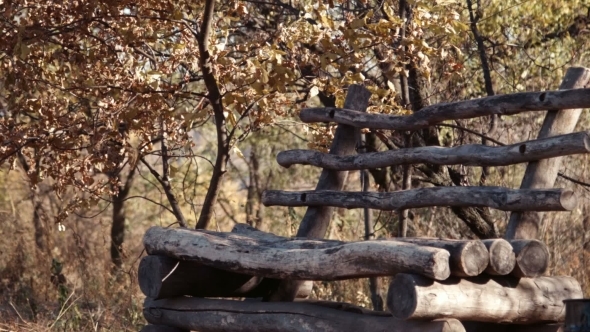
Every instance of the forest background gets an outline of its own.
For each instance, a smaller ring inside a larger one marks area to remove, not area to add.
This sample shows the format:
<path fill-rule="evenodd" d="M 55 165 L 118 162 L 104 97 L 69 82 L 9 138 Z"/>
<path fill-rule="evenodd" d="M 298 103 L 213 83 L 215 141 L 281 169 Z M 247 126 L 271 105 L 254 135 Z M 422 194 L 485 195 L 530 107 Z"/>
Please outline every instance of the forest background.
<path fill-rule="evenodd" d="M 143 297 L 137 286 L 136 271 L 142 252 L 142 234 L 152 225 L 195 227 L 227 231 L 236 223 L 248 223 L 260 229 L 284 236 L 294 236 L 305 209 L 265 207 L 259 202 L 264 189 L 308 190 L 314 188 L 320 170 L 310 167 L 280 168 L 274 158 L 279 151 L 298 148 L 328 149 L 335 126 L 302 124 L 297 115 L 302 108 L 316 106 L 342 106 L 348 85 L 363 84 L 373 93 L 368 112 L 406 115 L 430 104 L 515 92 L 557 89 L 568 66 L 589 66 L 590 0 L 475 0 L 296 0 L 58 1 L 0 0 L 0 299 L 0 329 L 36 331 L 137 331 L 144 323 L 141 312 Z M 574 188 L 583 203 L 574 212 L 547 213 L 539 236 L 551 250 L 550 275 L 572 275 L 580 281 L 586 296 L 590 295 L 590 236 L 588 155 L 566 157 L 556 187 Z M 536 113 L 448 122 L 426 131 L 410 133 L 367 131 L 367 151 L 379 151 L 421 145 L 508 144 L 536 138 L 544 114 Z M 398 212 L 374 212 L 374 236 L 397 236 L 400 221 L 408 223 L 408 236 L 467 238 L 502 236 L 510 214 L 486 209 L 467 211 L 440 207 Z M 433 185 L 495 185 L 518 188 L 526 165 L 488 168 L 418 165 L 370 170 L 371 191 L 389 191 Z M 367 280 L 316 283 L 312 297 L 373 306 Z M 339 209 L 331 222 L 329 239 L 362 240 L 365 236 L 362 211 Z M 346 190 L 357 190 L 362 186 L 358 171 L 349 174 Z M 590 114 L 584 112 L 576 130 L 590 129 Z"/>

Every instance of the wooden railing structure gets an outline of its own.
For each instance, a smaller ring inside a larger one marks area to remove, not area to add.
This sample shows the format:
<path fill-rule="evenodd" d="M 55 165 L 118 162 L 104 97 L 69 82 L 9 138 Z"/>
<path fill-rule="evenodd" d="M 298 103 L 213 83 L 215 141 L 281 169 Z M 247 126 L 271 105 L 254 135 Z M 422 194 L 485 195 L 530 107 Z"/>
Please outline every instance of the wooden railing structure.
<path fill-rule="evenodd" d="M 338 128 L 329 153 L 301 150 L 282 151 L 277 158 L 281 165 L 307 164 L 323 168 L 316 190 L 295 192 L 266 191 L 263 196 L 264 205 L 309 206 L 296 238 L 286 238 L 263 232 L 239 223 L 230 233 L 173 228 L 152 227 L 145 234 L 144 243 L 148 256 L 143 257 L 139 267 L 139 285 L 145 296 L 144 315 L 149 324 L 141 331 L 438 331 L 558 331 L 565 315 L 563 300 L 583 297 L 579 282 L 567 276 L 543 276 L 548 266 L 549 252 L 545 244 L 535 239 L 541 211 L 569 211 L 575 208 L 577 201 L 573 191 L 553 188 L 561 156 L 590 152 L 589 132 L 572 133 L 582 108 L 590 107 L 590 89 L 584 88 L 590 79 L 590 70 L 576 66 L 568 71 L 560 90 L 512 94 L 430 106 L 409 116 L 395 116 L 365 113 L 370 93 L 363 86 L 351 85 L 343 109 L 331 108 L 304 109 L 299 116 L 305 122 L 338 122 Z M 424 238 L 401 238 L 346 242 L 323 239 L 334 207 L 394 210 L 429 206 L 488 207 L 513 212 L 505 239 L 463 240 Z M 355 155 L 360 128 L 400 130 L 417 130 L 448 120 L 549 109 L 538 140 L 505 146 L 466 145 L 451 148 L 419 147 Z M 529 162 L 522 188 L 482 187 L 431 187 L 386 193 L 342 191 L 347 171 L 415 163 L 427 163 L 441 165 L 496 166 Z M 377 276 L 392 276 L 387 295 L 387 312 L 372 311 L 346 303 L 306 300 L 315 280 L 336 280 Z M 242 300 L 218 298 L 247 298 Z"/>

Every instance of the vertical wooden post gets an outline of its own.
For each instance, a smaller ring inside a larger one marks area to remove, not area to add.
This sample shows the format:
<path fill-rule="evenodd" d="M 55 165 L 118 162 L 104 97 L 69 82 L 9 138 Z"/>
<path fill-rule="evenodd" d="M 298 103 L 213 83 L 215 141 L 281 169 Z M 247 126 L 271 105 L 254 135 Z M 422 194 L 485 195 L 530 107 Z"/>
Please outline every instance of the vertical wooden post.
<path fill-rule="evenodd" d="M 333 207 L 319 206 L 308 208 L 302 220 L 296 237 L 318 238 L 324 238 L 330 223 L 334 209 Z M 348 125 L 338 124 L 330 150 L 330 154 L 342 156 L 355 154 L 358 134 L 358 129 Z M 350 85 L 347 94 L 344 104 L 344 109 L 350 109 L 364 112 L 368 106 L 369 99 L 371 95 L 370 91 L 361 85 Z M 348 175 L 348 171 L 335 171 L 323 169 L 317 184 L 316 190 L 334 190 L 341 191 Z M 289 280 L 284 280 L 279 286 L 277 290 L 269 298 L 270 301 L 293 301 L 300 287 L 305 281 Z"/>
<path fill-rule="evenodd" d="M 521 184 L 521 189 L 549 188 L 553 187 L 562 163 L 562 158 L 557 158 L 547 159 L 529 163 Z M 538 136 L 539 139 L 573 132 L 581 113 L 582 109 L 570 109 L 568 110 L 549 110 L 546 115 L 544 122 Z M 511 215 L 505 236 L 506 239 L 537 239 L 540 223 L 544 214 L 543 212 L 514 212 Z M 571 67 L 568 70 L 561 84 L 560 89 L 564 90 L 569 89 L 584 88 L 590 80 L 590 69 L 582 67 Z"/>

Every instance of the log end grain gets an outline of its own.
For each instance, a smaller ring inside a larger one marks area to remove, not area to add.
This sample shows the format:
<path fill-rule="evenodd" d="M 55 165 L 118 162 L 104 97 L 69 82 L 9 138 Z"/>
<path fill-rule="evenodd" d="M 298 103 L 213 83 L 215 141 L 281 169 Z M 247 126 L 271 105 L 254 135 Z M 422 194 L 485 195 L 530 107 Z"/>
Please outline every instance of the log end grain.
<path fill-rule="evenodd" d="M 563 190 L 561 195 L 560 198 L 560 203 L 563 207 L 565 211 L 571 211 L 575 209 L 577 207 L 578 203 L 577 198 L 574 191 L 570 190 Z"/>
<path fill-rule="evenodd" d="M 150 256 L 146 256 L 141 259 L 138 270 L 138 282 L 140 289 L 146 297 L 158 298 L 163 284 L 161 281 L 163 276 L 165 276 L 174 269 L 177 262 L 177 260 L 161 256 L 162 257 Z"/>
<path fill-rule="evenodd" d="M 461 276 L 476 276 L 480 274 L 485 270 L 488 265 L 489 261 L 489 253 L 485 245 L 480 241 L 468 241 L 465 245 L 461 259 L 459 263 L 461 268 Z"/>
<path fill-rule="evenodd" d="M 503 239 L 489 239 L 483 241 L 484 244 L 489 252 L 489 264 L 485 271 L 485 273 L 492 275 L 507 275 L 515 268 L 516 259 L 511 244 L 507 241 Z"/>
<path fill-rule="evenodd" d="M 549 251 L 547 247 L 543 242 L 536 240 L 511 240 L 510 242 L 514 250 L 516 263 L 514 269 L 511 274 L 516 277 L 520 278 L 525 277 L 532 278 L 540 276 L 546 272 L 549 261 Z"/>
<path fill-rule="evenodd" d="M 448 251 L 444 250 L 440 250 L 432 255 L 432 263 L 431 267 L 432 271 L 432 278 L 436 280 L 445 280 L 449 278 L 451 274 L 450 262 L 450 255 Z"/>
<path fill-rule="evenodd" d="M 387 299 L 387 305 L 388 309 L 393 315 L 395 317 L 399 319 L 406 319 L 412 316 L 417 307 L 418 295 L 416 292 L 418 286 L 426 287 L 431 285 L 434 282 L 425 278 L 416 278 L 412 275 L 402 273 L 395 276 L 391 282 L 388 290 Z"/>

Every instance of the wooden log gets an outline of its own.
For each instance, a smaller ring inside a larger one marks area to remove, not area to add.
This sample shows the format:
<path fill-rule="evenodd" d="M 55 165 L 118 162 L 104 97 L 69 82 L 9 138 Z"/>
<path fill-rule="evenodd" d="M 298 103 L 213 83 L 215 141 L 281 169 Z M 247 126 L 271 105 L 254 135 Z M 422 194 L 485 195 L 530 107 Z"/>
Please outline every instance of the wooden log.
<path fill-rule="evenodd" d="M 181 260 L 189 260 L 224 270 L 263 277 L 283 279 L 288 278 L 299 280 L 334 280 L 375 276 L 387 276 L 402 272 L 409 272 L 423 275 L 439 280 L 444 280 L 450 275 L 449 254 L 446 250 L 398 242 L 377 240 L 346 243 L 335 241 L 303 240 L 287 240 L 284 248 L 279 242 L 270 247 L 253 238 L 233 233 L 220 233 L 198 230 L 151 227 L 145 234 L 143 241 L 147 252 L 152 255 L 165 255 Z"/>
<path fill-rule="evenodd" d="M 501 95 L 457 102 L 437 104 L 425 107 L 418 112 L 405 116 L 396 116 L 383 114 L 363 113 L 353 110 L 327 107 L 303 109 L 300 113 L 300 119 L 305 123 L 320 122 L 334 122 L 360 128 L 395 130 L 401 131 L 422 129 L 449 120 L 466 119 L 496 114 L 503 115 L 510 115 L 517 114 L 527 111 L 544 111 L 550 109 L 590 108 L 590 89 L 575 89 L 573 90 L 565 90 L 538 92 L 529 92 Z"/>
<path fill-rule="evenodd" d="M 526 277 L 533 278 L 542 275 L 547 269 L 550 257 L 549 251 L 547 247 L 543 242 L 536 240 L 511 240 L 510 243 L 515 254 L 515 267 L 511 274 L 516 277 Z"/>
<path fill-rule="evenodd" d="M 488 265 L 489 259 L 489 254 L 487 249 L 481 241 L 475 240 L 455 240 L 447 239 L 425 238 L 395 238 L 396 241 L 411 243 L 422 246 L 426 246 L 440 248 L 449 251 L 450 255 L 450 259 L 451 275 L 462 277 L 476 276 L 482 273 Z"/>
<path fill-rule="evenodd" d="M 506 211 L 571 211 L 577 206 L 577 199 L 572 190 L 560 189 L 511 189 L 488 186 L 483 187 L 479 186 L 458 187 L 431 187 L 392 192 L 369 192 L 313 191 L 292 191 L 266 190 L 262 196 L 262 203 L 267 206 L 331 206 L 349 208 L 367 208 L 383 210 L 394 210 L 438 206 L 465 207 L 480 207 L 484 206 Z"/>
<path fill-rule="evenodd" d="M 500 324 L 480 322 L 469 322 L 465 321 L 461 323 L 463 324 L 467 332 L 564 332 L 562 324 L 538 324 L 530 325 L 508 324 Z"/>
<path fill-rule="evenodd" d="M 537 138 L 546 138 L 569 133 L 573 131 L 577 123 L 583 108 L 589 107 L 586 105 L 571 105 L 571 107 L 548 107 L 548 111 L 541 129 Z M 562 162 L 562 158 L 554 158 L 528 163 L 521 185 L 521 189 L 550 188 L 554 186 Z M 507 228 L 505 236 L 506 239 L 533 239 L 537 238 L 539 227 L 543 217 L 543 212 L 529 212 L 525 213 L 512 213 Z M 590 69 L 581 67 L 574 67 L 569 68 L 561 84 L 560 88 L 563 92 L 582 91 L 582 89 L 578 90 L 565 90 L 585 87 L 590 80 Z"/>
<path fill-rule="evenodd" d="M 199 297 L 239 297 L 256 298 L 268 296 L 278 286 L 280 279 L 266 279 L 222 270 L 207 266 L 191 261 L 182 261 L 166 256 L 150 255 L 142 258 L 139 265 L 138 276 L 138 282 L 141 290 L 146 296 L 156 299 L 187 295 Z M 263 234 L 268 238 L 275 237 L 279 239 L 283 238 L 267 233 L 261 232 L 243 223 L 246 227 L 236 225 L 232 231 L 234 233 L 248 235 L 254 232 Z M 306 281 L 297 294 L 297 298 L 305 298 L 310 295 L 313 287 L 313 281 Z"/>
<path fill-rule="evenodd" d="M 156 299 L 182 296 L 187 295 L 199 297 L 239 297 L 256 298 L 268 296 L 273 289 L 281 282 L 276 279 L 265 279 L 258 277 L 226 271 L 207 266 L 191 261 L 180 261 L 170 257 L 158 255 L 149 255 L 143 257 L 140 262 L 138 272 L 138 282 L 141 290 L 146 296 Z M 307 281 L 297 294 L 297 298 L 306 298 L 312 293 L 313 281 Z"/>
<path fill-rule="evenodd" d="M 149 324 L 151 325 L 146 325 L 139 331 L 142 332 L 190 332 L 190 330 L 186 329 L 173 327 L 162 325 L 153 325 Z"/>
<path fill-rule="evenodd" d="M 500 323 L 533 324 L 537 323 L 562 322 L 565 316 L 563 300 L 571 298 L 582 298 L 582 291 L 580 285 L 573 277 L 548 277 L 530 278 L 496 277 L 482 276 L 466 279 L 460 279 L 453 277 L 440 282 L 416 275 L 404 274 L 397 274 L 389 286 L 388 306 L 394 317 L 402 319 L 421 319 L 454 318 L 461 320 Z"/>
<path fill-rule="evenodd" d="M 311 165 L 332 170 L 355 170 L 380 168 L 389 166 L 425 163 L 439 165 L 454 165 L 461 164 L 469 166 L 502 166 L 534 161 L 544 159 L 590 152 L 590 132 L 578 132 L 570 134 L 535 140 L 504 146 L 491 146 L 472 144 L 448 148 L 436 146 L 417 147 L 347 156 L 338 156 L 310 150 L 289 150 L 280 152 L 277 156 L 277 162 L 282 166 L 287 168 L 294 164 Z"/>
<path fill-rule="evenodd" d="M 496 276 L 507 275 L 514 270 L 516 260 L 514 251 L 510 243 L 503 239 L 487 239 L 482 241 L 486 247 L 489 253 L 489 263 L 485 271 L 485 273 Z"/>
<path fill-rule="evenodd" d="M 162 324 L 205 332 L 240 332 L 247 331 L 270 332 L 282 331 L 293 332 L 313 332 L 317 331 L 328 332 L 388 331 L 411 332 L 436 332 L 465 331 L 461 323 L 454 319 L 449 319 L 434 321 L 405 321 L 396 319 L 390 316 L 377 315 L 347 311 L 305 303 L 279 302 L 275 303 L 265 302 L 249 302 L 195 298 L 176 298 L 153 301 L 147 300 L 144 305 L 143 313 L 147 321 L 153 324 Z"/>
<path fill-rule="evenodd" d="M 317 238 L 324 238 L 329 226 L 333 213 L 333 207 L 325 206 L 316 206 L 308 208 L 300 224 L 297 234 L 298 237 Z M 330 148 L 330 154 L 337 155 L 353 155 L 356 151 L 356 138 L 358 133 L 358 129 L 347 125 L 341 124 L 336 129 L 333 141 Z M 361 85 L 350 85 L 344 103 L 344 107 L 350 109 L 361 112 L 365 112 L 371 95 L 370 91 Z M 322 170 L 320 177 L 316 186 L 316 190 L 334 190 L 338 191 L 342 190 L 346 179 L 349 173 L 345 171 L 340 171 Z M 298 280 L 286 280 L 281 283 L 277 289 L 269 298 L 270 301 L 292 301 L 298 292 L 298 288 L 302 287 L 302 282 Z"/>

